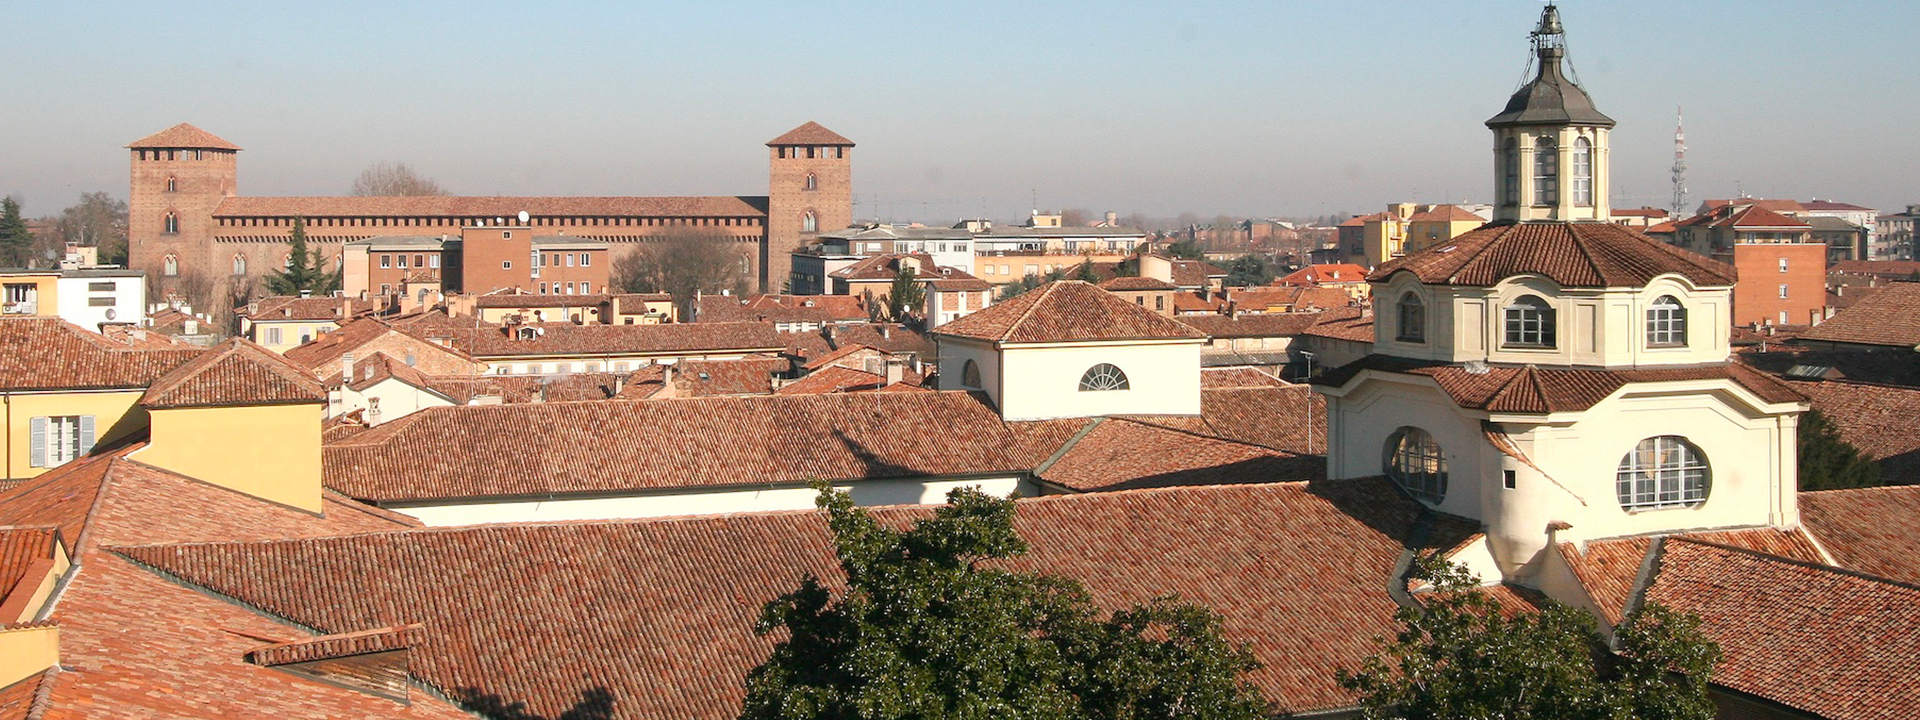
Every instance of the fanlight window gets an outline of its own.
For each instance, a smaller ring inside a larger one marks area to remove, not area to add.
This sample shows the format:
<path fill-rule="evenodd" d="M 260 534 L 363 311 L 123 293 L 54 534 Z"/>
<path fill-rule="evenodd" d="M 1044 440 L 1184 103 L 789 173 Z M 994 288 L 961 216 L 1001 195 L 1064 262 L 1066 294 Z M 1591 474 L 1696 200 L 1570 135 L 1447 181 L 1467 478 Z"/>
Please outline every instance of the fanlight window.
<path fill-rule="evenodd" d="M 1623 509 L 1634 510 L 1695 506 L 1707 500 L 1710 489 L 1709 467 L 1702 453 L 1684 438 L 1673 436 L 1661 436 L 1644 439 L 1620 461 L 1615 478 L 1618 500 Z"/>
<path fill-rule="evenodd" d="M 1558 203 L 1558 168 L 1557 145 L 1552 136 L 1542 135 L 1537 139 L 1534 151 L 1534 205 L 1552 205 Z"/>
<path fill-rule="evenodd" d="M 1509 346 L 1552 348 L 1557 340 L 1555 311 L 1546 301 L 1537 296 L 1527 295 L 1517 299 L 1505 309 L 1505 343 Z"/>
<path fill-rule="evenodd" d="M 968 359 L 963 366 L 962 377 L 962 381 L 965 386 L 972 388 L 979 388 L 983 387 L 980 369 L 974 360 Z"/>
<path fill-rule="evenodd" d="M 1090 368 L 1084 373 L 1079 382 L 1079 391 L 1101 391 L 1126 390 L 1130 388 L 1129 380 L 1123 371 L 1116 366 L 1108 363 L 1101 363 Z"/>
<path fill-rule="evenodd" d="M 1448 482 L 1446 464 L 1442 448 L 1427 431 L 1414 427 L 1402 427 L 1389 437 L 1387 445 L 1386 474 L 1411 495 L 1428 503 L 1439 503 L 1445 496 Z"/>
<path fill-rule="evenodd" d="M 1423 343 L 1425 339 L 1425 318 L 1424 305 L 1416 294 L 1409 292 L 1402 295 L 1397 305 L 1397 340 L 1405 342 Z"/>
<path fill-rule="evenodd" d="M 1673 296 L 1662 296 L 1653 302 L 1647 311 L 1647 342 L 1650 347 L 1674 347 L 1686 345 L 1686 309 Z"/>

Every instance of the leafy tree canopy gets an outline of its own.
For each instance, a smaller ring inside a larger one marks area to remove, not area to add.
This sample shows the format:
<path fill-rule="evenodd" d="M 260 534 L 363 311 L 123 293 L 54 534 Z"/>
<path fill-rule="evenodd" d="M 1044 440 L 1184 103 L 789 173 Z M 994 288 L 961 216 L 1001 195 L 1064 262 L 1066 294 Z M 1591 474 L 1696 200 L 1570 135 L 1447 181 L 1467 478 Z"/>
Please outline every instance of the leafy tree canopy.
<path fill-rule="evenodd" d="M 1083 587 L 1072 580 L 1004 569 L 991 562 L 1025 554 L 1028 545 L 1013 530 L 1014 503 L 968 487 L 952 491 L 947 505 L 902 531 L 884 527 L 843 493 L 817 483 L 847 588 L 838 593 L 817 577 L 765 606 L 758 631 L 786 634 L 766 663 L 748 675 L 744 720 L 892 719 L 939 720 L 1164 719 L 1248 720 L 1264 717 L 1264 700 L 1239 676 L 1257 666 L 1250 653 L 1223 640 L 1218 620 L 1207 610 L 1169 597 L 1102 616 Z"/>
<path fill-rule="evenodd" d="M 1879 464 L 1863 455 L 1860 450 L 1840 437 L 1834 424 L 1816 409 L 1801 415 L 1798 428 L 1797 452 L 1798 458 L 1798 489 L 1805 491 L 1880 486 L 1882 482 Z"/>
<path fill-rule="evenodd" d="M 1172 257 L 1186 259 L 1202 259 L 1204 254 L 1197 240 L 1191 238 L 1173 243 L 1167 247 L 1168 254 Z"/>
<path fill-rule="evenodd" d="M 1257 254 L 1248 254 L 1235 259 L 1227 268 L 1229 274 L 1225 281 L 1226 285 L 1232 287 L 1247 287 L 1268 285 L 1274 278 L 1274 274 L 1270 271 L 1266 258 Z"/>
<path fill-rule="evenodd" d="M 1555 603 L 1537 613 L 1503 614 L 1487 595 L 1474 589 L 1479 581 L 1463 568 L 1428 557 L 1417 566 L 1416 576 L 1436 586 L 1421 609 L 1402 609 L 1395 616 L 1402 629 L 1357 671 L 1340 671 L 1341 685 L 1360 694 L 1367 720 L 1438 720 L 1444 718 L 1525 718 L 1537 720 L 1712 720 L 1716 711 L 1707 694 L 1708 677 L 1720 656 L 1719 648 L 1701 632 L 1699 619 L 1650 603 L 1633 613 L 1616 630 L 1617 646 L 1610 650 L 1588 612 Z"/>

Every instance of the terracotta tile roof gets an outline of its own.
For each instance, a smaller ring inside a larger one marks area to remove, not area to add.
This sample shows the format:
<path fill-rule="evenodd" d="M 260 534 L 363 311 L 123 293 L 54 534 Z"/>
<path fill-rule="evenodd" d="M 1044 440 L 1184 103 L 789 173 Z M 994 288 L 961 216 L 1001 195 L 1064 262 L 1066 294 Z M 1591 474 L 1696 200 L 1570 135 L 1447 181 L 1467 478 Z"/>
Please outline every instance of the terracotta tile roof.
<path fill-rule="evenodd" d="M 358 315 L 378 310 L 381 304 L 376 300 L 363 300 L 351 298 L 270 296 L 258 299 L 235 310 L 236 315 L 258 322 L 297 320 L 308 321 L 333 320 L 342 322 Z"/>
<path fill-rule="evenodd" d="M 927 281 L 926 285 L 934 290 L 942 292 L 984 292 L 993 290 L 995 286 L 991 283 L 971 275 L 955 270 L 951 273 L 945 272 L 954 269 L 946 267 L 941 267 L 944 277 Z"/>
<path fill-rule="evenodd" d="M 1610 210 L 1611 216 L 1616 217 L 1665 218 L 1671 214 L 1668 210 L 1649 207 L 1641 208 L 1614 208 Z"/>
<path fill-rule="evenodd" d="M 627 717 L 732 718 L 740 711 L 743 673 L 764 658 L 774 640 L 752 633 L 762 605 L 810 574 L 838 583 L 822 515 L 816 512 L 779 512 L 636 521 L 482 526 L 276 542 L 126 548 L 124 554 L 181 579 L 326 633 L 417 622 L 431 628 L 428 640 L 411 650 L 413 675 L 440 689 L 467 686 L 525 703 L 533 714 L 557 715 L 589 687 L 604 686 L 618 699 L 618 712 Z M 1373 638 L 1390 632 L 1395 605 L 1384 588 L 1422 510 L 1382 480 L 1146 490 L 1021 500 L 1014 524 L 1033 551 L 1010 565 L 1081 579 L 1101 606 L 1118 607 L 1173 593 L 1221 612 L 1227 637 L 1247 644 L 1265 666 L 1247 677 L 1281 712 L 1350 707 L 1354 700 L 1334 682 L 1335 668 L 1352 667 L 1376 649 Z M 1443 519 L 1429 544 L 1444 548 L 1474 532 L 1466 523 Z M 902 522 L 926 510 L 905 508 L 878 511 L 888 522 Z M 582 626 L 578 609 L 593 607 L 590 625 Z"/>
<path fill-rule="evenodd" d="M 1311 285 L 1332 282 L 1366 282 L 1367 270 L 1362 266 L 1351 263 L 1311 264 L 1274 281 L 1273 285 Z"/>
<path fill-rule="evenodd" d="M 1279 387 L 1214 388 L 1202 390 L 1202 413 L 1199 417 L 1135 416 L 1129 418 L 1138 422 L 1241 443 L 1255 445 L 1301 455 L 1315 455 L 1325 452 L 1325 399 L 1305 385 L 1289 385 Z"/>
<path fill-rule="evenodd" d="M 1145 309 L 1085 282 L 1063 280 L 1049 283 L 1012 299 L 1004 301 L 939 326 L 933 334 L 1012 343 L 1027 343 L 1138 339 L 1201 339 L 1204 334 L 1185 325 Z"/>
<path fill-rule="evenodd" d="M 1920 347 L 1920 283 L 1894 281 L 1801 335 L 1802 340 L 1864 345 L 1893 346 L 1908 348 Z"/>
<path fill-rule="evenodd" d="M 932 358 L 938 351 L 932 340 L 926 334 L 905 325 L 894 323 L 856 323 L 835 325 L 825 329 L 825 335 L 835 349 L 850 344 L 861 344 L 894 354 L 914 353 L 923 358 Z"/>
<path fill-rule="evenodd" d="M 808 323 L 863 322 L 870 317 L 859 296 L 841 295 L 800 296 L 794 295 L 757 295 L 743 296 L 708 295 L 698 299 L 694 322 L 730 322 L 749 321 L 783 323 Z"/>
<path fill-rule="evenodd" d="M 1363 314 L 1358 308 L 1344 311 L 1329 311 L 1323 314 L 1317 323 L 1301 334 L 1355 342 L 1372 343 L 1374 338 L 1373 315 Z"/>
<path fill-rule="evenodd" d="M 1171 281 L 1174 285 L 1185 288 L 1196 288 L 1209 285 L 1213 278 L 1223 278 L 1228 275 L 1227 271 L 1204 261 L 1187 259 L 1173 259 L 1171 265 Z"/>
<path fill-rule="evenodd" d="M 1920 535 L 1913 532 L 1916 520 L 1920 520 L 1920 486 L 1890 486 L 1800 493 L 1798 497 L 1803 523 L 1842 568 L 1908 583 L 1920 583 Z"/>
<path fill-rule="evenodd" d="M 1332 309 L 1345 308 L 1354 305 L 1354 298 L 1339 288 L 1311 286 L 1262 286 L 1242 289 L 1230 289 L 1224 293 L 1228 306 L 1237 312 L 1248 313 L 1305 311 L 1312 309 Z"/>
<path fill-rule="evenodd" d="M 1608 624 L 1619 624 L 1636 589 L 1643 560 L 1660 536 L 1643 535 L 1588 542 L 1583 552 L 1571 543 L 1560 543 L 1557 550 L 1569 566 Z M 1694 532 L 1677 536 L 1771 554 L 1797 561 L 1818 562 L 1822 560 L 1818 549 L 1803 531 L 1768 528 Z"/>
<path fill-rule="evenodd" d="M 430 332 L 428 327 L 414 327 L 403 333 L 392 321 L 369 317 L 361 317 L 309 342 L 285 351 L 282 355 L 294 364 L 311 369 L 323 378 L 337 377 L 339 360 L 346 354 L 367 355 L 362 348 L 373 342 L 399 339 L 401 343 L 421 353 L 438 353 L 455 365 L 468 364 L 478 368 L 478 361 L 459 349 L 432 342 L 434 337 L 451 339 L 455 332 L 450 328 L 440 332 Z"/>
<path fill-rule="evenodd" d="M 1646 590 L 1646 600 L 1702 616 L 1704 633 L 1719 644 L 1724 657 L 1711 678 L 1715 684 L 1832 720 L 1909 717 L 1920 698 L 1920 604 L 1920 587 L 1851 573 L 1816 564 L 1795 562 L 1756 552 L 1683 539 L 1666 541 L 1654 579 Z"/>
<path fill-rule="evenodd" d="M 240 147 L 188 123 L 181 123 L 172 127 L 128 144 L 127 148 L 134 149 L 151 148 L 172 149 L 187 148 L 210 149 L 238 151 Z"/>
<path fill-rule="evenodd" d="M 1141 277 L 1115 277 L 1100 282 L 1096 285 L 1103 289 L 1111 291 L 1170 291 L 1178 289 L 1173 284 L 1153 278 Z"/>
<path fill-rule="evenodd" d="M 833 345 L 823 332 L 807 331 L 805 332 L 779 332 L 778 334 L 785 343 L 785 353 L 803 361 L 833 352 Z"/>
<path fill-rule="evenodd" d="M 667 293 L 630 293 L 613 295 L 616 305 L 616 314 L 644 314 L 647 310 L 646 303 L 672 302 L 672 296 Z"/>
<path fill-rule="evenodd" d="M 224 198 L 212 214 L 216 217 L 373 217 L 396 216 L 474 218 L 509 218 L 525 210 L 534 218 L 588 216 L 659 217 L 765 217 L 767 198 L 739 196 L 671 197 L 572 197 L 437 196 L 233 197 Z"/>
<path fill-rule="evenodd" d="M 1222 312 L 1226 306 L 1226 302 L 1222 296 L 1216 294 L 1206 298 L 1202 298 L 1199 293 L 1184 291 L 1173 294 L 1173 305 L 1177 314 L 1216 313 Z"/>
<path fill-rule="evenodd" d="M 1920 416 L 1920 389 L 1915 388 L 1840 381 L 1786 381 L 1790 386 L 1810 399 L 1812 407 L 1831 421 L 1842 439 L 1860 450 L 1865 457 L 1881 462 L 1882 481 L 1889 484 L 1920 484 L 1920 435 L 1914 432 L 1914 419 Z"/>
<path fill-rule="evenodd" d="M 1568 288 L 1642 287 L 1657 276 L 1673 272 L 1700 286 L 1730 286 L 1736 281 L 1733 267 L 1655 240 L 1633 230 L 1609 223 L 1513 223 L 1488 226 L 1468 233 L 1439 246 L 1379 266 L 1368 278 L 1380 282 L 1401 271 L 1412 272 L 1422 283 L 1487 287 L 1517 275 L 1538 274 Z"/>
<path fill-rule="evenodd" d="M 1812 211 L 1849 211 L 1872 212 L 1872 209 L 1844 202 L 1812 200 L 1800 203 L 1805 210 Z"/>
<path fill-rule="evenodd" d="M 1217 339 L 1248 338 L 1276 338 L 1297 336 L 1320 321 L 1321 312 L 1290 312 L 1283 313 L 1246 314 L 1235 317 L 1220 315 L 1185 315 L 1175 316 L 1175 320 Z"/>
<path fill-rule="evenodd" d="M 1462 407 L 1498 412 L 1543 413 L 1586 410 L 1628 384 L 1715 379 L 1729 379 L 1770 403 L 1806 402 L 1806 398 L 1783 382 L 1738 363 L 1688 367 L 1620 370 L 1542 368 L 1535 366 L 1493 366 L 1483 373 L 1474 373 L 1459 365 L 1378 355 L 1371 355 L 1315 378 L 1314 384 L 1341 387 L 1365 370 L 1428 376 Z"/>
<path fill-rule="evenodd" d="M 907 372 L 900 383 L 889 385 L 884 375 L 877 374 L 840 366 L 830 366 L 813 372 L 798 380 L 781 387 L 776 393 L 785 395 L 858 392 L 884 390 L 895 392 L 909 391 L 908 388 L 919 388 L 923 380 L 918 373 Z"/>
<path fill-rule="evenodd" d="M 1920 261 L 1878 260 L 1841 260 L 1832 262 L 1828 268 L 1830 273 L 1868 275 L 1886 278 L 1904 278 L 1920 272 Z"/>
<path fill-rule="evenodd" d="M 787 345 L 770 324 L 751 322 L 619 325 L 576 325 L 569 323 L 550 323 L 526 326 L 538 328 L 538 336 L 529 340 L 516 339 L 513 327 L 485 324 L 477 328 L 470 326 L 451 327 L 433 332 L 449 334 L 451 346 L 477 358 L 504 358 L 521 356 L 611 355 L 616 354 L 696 354 L 738 352 L 777 352 Z M 402 331 L 426 340 L 431 332 L 402 326 Z"/>
<path fill-rule="evenodd" d="M 51 688 L 54 678 L 61 672 L 59 668 L 54 667 L 22 679 L 12 684 L 0 689 L 0 717 L 9 720 L 42 720 L 48 710 L 45 695 Z"/>
<path fill-rule="evenodd" d="M 245 657 L 247 661 L 264 666 L 273 666 L 309 662 L 322 659 L 335 658 L 405 649 L 421 641 L 423 625 L 413 624 L 310 637 L 270 644 L 248 652 Z"/>
<path fill-rule="evenodd" d="M 813 358 L 804 363 L 802 367 L 808 370 L 814 370 L 833 363 L 856 353 L 864 351 L 881 354 L 886 354 L 884 351 L 857 343 L 848 343 L 838 348 Z"/>
<path fill-rule="evenodd" d="M 17 391 L 83 389 L 141 388 L 199 356 L 199 348 L 161 349 L 135 349 L 53 317 L 0 318 L 0 388 Z"/>
<path fill-rule="evenodd" d="M 1210 437 L 1121 418 L 1098 420 L 1097 425 L 1064 448 L 1060 457 L 1036 472 L 1040 480 L 1076 492 L 1099 492 L 1150 487 L 1259 483 L 1317 479 L 1324 477 L 1325 461 L 1322 456 L 1303 456 L 1269 448 Z"/>
<path fill-rule="evenodd" d="M 55 545 L 60 542 L 57 527 L 52 525 L 35 526 L 0 526 L 0 611 L 0 618 L 19 617 L 13 606 L 16 602 L 22 604 L 21 610 L 25 610 L 26 593 L 22 582 L 35 587 L 51 568 Z M 43 566 L 36 577 L 28 577 L 35 566 Z"/>
<path fill-rule="evenodd" d="M 612 296 L 604 294 L 586 295 L 547 295 L 519 292 L 495 292 L 474 297 L 473 302 L 476 308 L 540 309 L 559 308 L 587 308 L 596 307 L 609 301 Z"/>
<path fill-rule="evenodd" d="M 1763 372 L 1783 378 L 1798 365 L 1804 372 L 1813 368 L 1829 368 L 1834 372 L 1826 378 L 1841 380 L 1856 384 L 1887 385 L 1920 389 L 1920 353 L 1849 349 L 1828 350 L 1785 344 L 1773 338 L 1765 338 L 1773 341 L 1764 352 L 1753 350 L 1735 355 L 1737 360 Z M 1795 380 L 1809 379 L 1803 376 L 1791 378 Z M 1801 385 L 1794 386 L 1807 392 Z"/>
<path fill-rule="evenodd" d="M 791 370 L 790 362 L 783 358 L 759 355 L 736 359 L 714 360 L 682 360 L 675 365 L 674 383 L 681 397 L 700 397 L 738 395 L 764 395 L 773 393 L 773 375 Z"/>
<path fill-rule="evenodd" d="M 1764 199 L 1751 197 L 1732 199 L 1708 199 L 1703 204 L 1703 208 L 1710 210 L 1732 207 L 1736 208 L 1749 206 L 1762 208 L 1770 211 L 1784 213 L 1797 213 L 1808 209 L 1797 201 L 1790 199 Z"/>
<path fill-rule="evenodd" d="M 1697 215 L 1677 221 L 1675 227 L 1689 227 L 1747 229 L 1805 230 L 1810 227 L 1807 223 L 1757 205 L 1720 206 Z"/>
<path fill-rule="evenodd" d="M 767 146 L 819 145 L 852 147 L 855 143 L 813 121 L 809 121 L 767 142 Z"/>
<path fill-rule="evenodd" d="M 326 389 L 310 372 L 277 354 L 243 339 L 234 338 L 208 349 L 198 357 L 155 381 L 140 400 L 141 406 L 149 409 L 278 404 L 323 403 L 327 401 Z"/>
<path fill-rule="evenodd" d="M 1223 367 L 1221 368 L 1203 368 L 1201 375 L 1202 389 L 1212 389 L 1259 387 L 1285 387 L 1290 384 L 1253 367 Z"/>
<path fill-rule="evenodd" d="M 936 264 L 931 255 L 923 252 L 871 256 L 830 273 L 829 277 L 851 280 L 890 281 L 898 275 L 904 264 L 903 259 L 910 258 L 918 262 L 915 276 L 924 278 L 936 273 Z"/>
<path fill-rule="evenodd" d="M 390 422 L 324 448 L 325 477 L 328 486 L 364 500 L 393 501 L 805 482 L 815 478 L 840 479 L 938 476 L 1002 471 L 1025 472 L 1040 462 L 984 400 L 962 392 L 921 393 L 790 395 L 431 408 Z M 523 440 L 531 434 L 548 439 L 548 446 L 527 452 Z M 604 443 L 599 437 L 650 437 L 648 443 Z M 421 447 L 445 448 L 445 452 L 422 455 Z"/>
<path fill-rule="evenodd" d="M 1414 213 L 1408 218 L 1408 222 L 1469 222 L 1484 223 L 1487 219 L 1454 205 L 1438 205 L 1429 210 Z"/>

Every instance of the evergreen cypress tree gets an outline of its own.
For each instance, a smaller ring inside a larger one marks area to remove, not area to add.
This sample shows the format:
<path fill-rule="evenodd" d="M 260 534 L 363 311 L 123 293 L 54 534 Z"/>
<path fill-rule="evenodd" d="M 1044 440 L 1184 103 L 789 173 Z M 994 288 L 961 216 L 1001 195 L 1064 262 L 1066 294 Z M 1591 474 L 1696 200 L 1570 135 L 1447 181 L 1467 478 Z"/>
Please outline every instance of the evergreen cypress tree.
<path fill-rule="evenodd" d="M 19 204 L 11 196 L 0 200 L 0 253 L 4 253 L 4 264 L 13 267 L 28 267 L 31 261 L 33 238 L 21 215 Z"/>
<path fill-rule="evenodd" d="M 287 268 L 264 277 L 265 283 L 270 293 L 283 296 L 297 296 L 305 292 L 314 296 L 328 295 L 340 288 L 341 275 L 338 271 L 329 272 L 324 269 L 324 260 L 319 253 L 308 252 L 303 218 L 296 218 L 290 240 L 290 259 Z"/>
<path fill-rule="evenodd" d="M 1811 410 L 1801 416 L 1798 428 L 1798 488 L 1804 491 L 1880 486 L 1882 482 L 1878 463 L 1863 456 L 1860 450 L 1840 437 L 1834 424 L 1817 410 Z"/>

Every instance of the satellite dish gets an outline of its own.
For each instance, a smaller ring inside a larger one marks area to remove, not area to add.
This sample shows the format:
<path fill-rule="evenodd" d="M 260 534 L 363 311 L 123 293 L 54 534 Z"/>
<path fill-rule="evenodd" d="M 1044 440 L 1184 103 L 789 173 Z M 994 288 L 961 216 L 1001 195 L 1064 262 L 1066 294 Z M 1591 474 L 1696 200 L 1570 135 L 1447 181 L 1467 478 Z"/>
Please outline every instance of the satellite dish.
<path fill-rule="evenodd" d="M 105 318 L 109 321 L 115 320 L 117 315 L 115 308 L 108 308 L 104 314 Z"/>
<path fill-rule="evenodd" d="M 524 225 L 528 223 L 530 219 L 530 215 L 527 211 L 523 210 L 518 213 L 518 219 L 521 224 Z"/>

